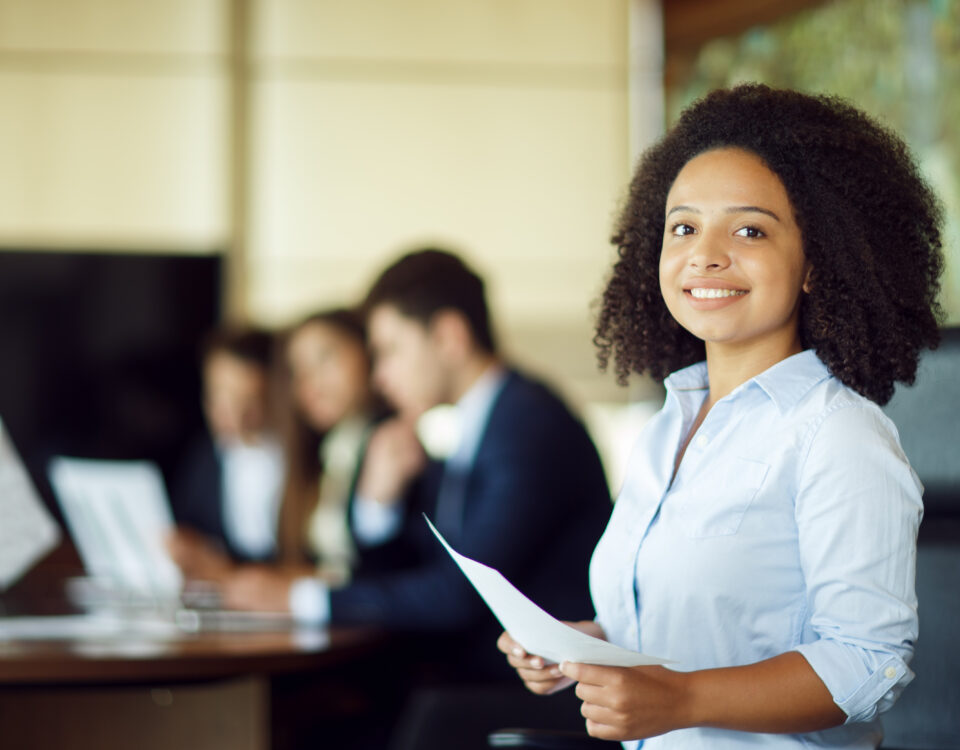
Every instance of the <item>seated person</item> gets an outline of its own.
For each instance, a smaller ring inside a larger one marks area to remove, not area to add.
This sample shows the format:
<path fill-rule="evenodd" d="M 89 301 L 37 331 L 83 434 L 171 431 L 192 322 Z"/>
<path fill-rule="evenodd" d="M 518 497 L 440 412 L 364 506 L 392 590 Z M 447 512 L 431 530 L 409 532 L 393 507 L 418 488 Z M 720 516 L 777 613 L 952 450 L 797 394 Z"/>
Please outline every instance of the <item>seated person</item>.
<path fill-rule="evenodd" d="M 548 388 L 510 368 L 498 355 L 490 328 L 482 280 L 453 255 L 429 249 L 403 257 L 380 276 L 367 297 L 368 329 L 375 361 L 375 381 L 399 413 L 381 425 L 371 439 L 358 487 L 357 506 L 365 506 L 373 522 L 364 530 L 367 540 L 398 538 L 415 560 L 402 568 L 357 578 L 345 586 L 334 588 L 315 577 L 299 579 L 288 588 L 290 609 L 298 619 L 319 624 L 376 624 L 390 629 L 432 634 L 451 633 L 458 653 L 446 650 L 442 656 L 450 664 L 469 659 L 490 665 L 491 634 L 499 632 L 493 617 L 417 512 L 404 522 L 403 507 L 425 511 L 456 550 L 497 568 L 549 612 L 564 618 L 592 618 L 586 571 L 590 555 L 610 514 L 611 502 L 599 457 L 583 426 Z M 460 442 L 445 462 L 426 465 L 411 424 L 427 409 L 440 404 L 455 404 L 460 420 Z M 498 663 L 496 677 L 508 671 Z"/>
<path fill-rule="evenodd" d="M 272 558 L 276 551 L 277 516 L 283 483 L 283 450 L 268 421 L 268 389 L 273 341 L 269 333 L 252 328 L 219 327 L 206 337 L 201 353 L 203 408 L 207 429 L 189 447 L 171 488 L 171 505 L 177 529 L 168 541 L 173 556 L 187 574 L 227 560 L 262 560 Z"/>
<path fill-rule="evenodd" d="M 286 589 L 293 579 L 314 575 L 334 586 L 345 583 L 362 560 L 370 568 L 387 555 L 385 549 L 376 549 L 367 555 L 359 548 L 352 529 L 349 505 L 372 426 L 384 416 L 385 408 L 372 391 L 362 315 L 348 309 L 333 309 L 311 315 L 290 330 L 283 343 L 284 387 L 289 403 L 283 432 L 286 461 L 286 479 L 279 519 L 276 565 L 237 565 L 208 551 L 205 568 L 188 571 L 191 575 L 218 582 L 225 603 L 241 609 L 280 611 L 286 609 Z"/>

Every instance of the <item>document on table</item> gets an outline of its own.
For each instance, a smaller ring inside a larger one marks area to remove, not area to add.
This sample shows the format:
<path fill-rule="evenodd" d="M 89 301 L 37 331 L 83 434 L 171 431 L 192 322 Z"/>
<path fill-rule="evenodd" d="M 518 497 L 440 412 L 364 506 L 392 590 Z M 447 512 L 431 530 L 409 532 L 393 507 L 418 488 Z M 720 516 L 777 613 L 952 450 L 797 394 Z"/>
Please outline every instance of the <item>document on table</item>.
<path fill-rule="evenodd" d="M 3 424 L 0 419 L 0 592 L 17 580 L 35 563 L 55 547 L 60 538 L 59 528 L 43 504 Z"/>
<path fill-rule="evenodd" d="M 554 618 L 520 592 L 497 570 L 457 553 L 447 542 L 425 515 L 427 524 L 475 588 L 504 628 L 529 653 L 557 663 L 564 661 L 610 666 L 638 666 L 670 663 L 669 660 L 646 655 L 620 647 L 577 630 Z"/>
<path fill-rule="evenodd" d="M 57 457 L 52 460 L 49 471 L 51 480 L 74 540 L 88 573 L 97 578 L 111 581 L 120 588 L 133 593 L 158 598 L 177 598 L 182 584 L 181 574 L 163 546 L 163 535 L 172 528 L 173 523 L 163 479 L 156 465 L 148 461 L 108 461 Z"/>

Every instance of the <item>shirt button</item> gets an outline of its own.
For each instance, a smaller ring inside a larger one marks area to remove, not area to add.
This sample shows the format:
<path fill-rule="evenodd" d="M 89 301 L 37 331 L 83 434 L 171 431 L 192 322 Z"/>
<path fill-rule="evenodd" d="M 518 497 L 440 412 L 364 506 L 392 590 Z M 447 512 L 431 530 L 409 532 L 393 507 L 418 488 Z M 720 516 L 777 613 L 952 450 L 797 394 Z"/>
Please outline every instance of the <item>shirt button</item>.
<path fill-rule="evenodd" d="M 701 449 L 706 447 L 709 443 L 709 439 L 706 435 L 700 434 L 696 439 L 696 446 Z"/>
<path fill-rule="evenodd" d="M 884 669 L 884 675 L 887 679 L 891 679 L 891 680 L 895 678 L 897 673 L 896 669 L 891 666 Z"/>

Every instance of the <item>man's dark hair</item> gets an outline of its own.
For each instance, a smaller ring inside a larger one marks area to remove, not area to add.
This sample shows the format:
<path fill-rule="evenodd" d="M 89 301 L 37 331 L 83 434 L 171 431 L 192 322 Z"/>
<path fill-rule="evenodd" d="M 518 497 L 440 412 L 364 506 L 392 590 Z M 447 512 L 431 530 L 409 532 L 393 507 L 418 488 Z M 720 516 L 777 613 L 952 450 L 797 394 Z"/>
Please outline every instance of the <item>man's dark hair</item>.
<path fill-rule="evenodd" d="M 841 99 L 749 84 L 714 92 L 688 107 L 672 130 L 642 156 L 613 237 L 620 254 L 602 300 L 596 331 L 601 368 L 614 358 L 619 381 L 625 382 L 630 372 L 647 372 L 658 380 L 705 357 L 704 343 L 676 323 L 665 306 L 659 285 L 658 266 L 664 231 L 666 197 L 680 169 L 695 156 L 713 149 L 738 148 L 756 155 L 782 181 L 796 215 L 805 255 L 812 265 L 810 292 L 802 295 L 799 326 L 802 345 L 813 350 L 840 381 L 881 405 L 891 398 L 895 381 L 914 382 L 920 350 L 937 345 L 942 312 L 937 300 L 943 264 L 941 238 L 942 212 L 938 201 L 922 177 L 902 139 Z"/>
<path fill-rule="evenodd" d="M 275 345 L 273 335 L 267 331 L 256 327 L 230 324 L 224 324 L 210 331 L 201 341 L 200 352 L 201 362 L 205 362 L 214 354 L 225 353 L 247 363 L 269 370 L 274 354 Z"/>
<path fill-rule="evenodd" d="M 467 321 L 477 345 L 488 352 L 496 351 L 491 328 L 482 279 L 453 253 L 435 248 L 426 248 L 406 254 L 384 271 L 374 283 L 363 305 L 367 315 L 374 308 L 381 305 L 393 306 L 403 315 L 428 326 L 435 315 L 442 310 L 451 310 L 461 313 Z"/>

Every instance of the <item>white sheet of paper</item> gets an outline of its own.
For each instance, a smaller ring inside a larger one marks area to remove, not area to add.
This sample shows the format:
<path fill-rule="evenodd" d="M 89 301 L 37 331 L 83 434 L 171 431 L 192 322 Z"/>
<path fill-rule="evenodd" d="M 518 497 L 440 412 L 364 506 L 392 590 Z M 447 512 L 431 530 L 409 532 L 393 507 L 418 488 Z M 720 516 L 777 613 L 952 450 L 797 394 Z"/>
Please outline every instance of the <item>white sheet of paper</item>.
<path fill-rule="evenodd" d="M 0 592 L 20 578 L 31 566 L 55 547 L 60 538 L 59 528 L 43 504 L 3 424 L 0 419 Z"/>
<path fill-rule="evenodd" d="M 173 524 L 163 479 L 156 465 L 148 461 L 107 461 L 58 457 L 52 460 L 49 470 L 51 481 L 86 569 L 92 576 L 109 580 L 118 586 L 134 593 L 161 598 L 176 598 L 182 584 L 182 576 L 163 546 L 163 537 Z"/>
<path fill-rule="evenodd" d="M 424 516 L 430 528 L 475 588 L 504 628 L 529 653 L 556 663 L 563 661 L 600 665 L 625 667 L 671 663 L 670 661 L 626 649 L 586 634 L 554 618 L 521 593 L 497 570 L 457 553 L 447 542 L 426 516 Z"/>

